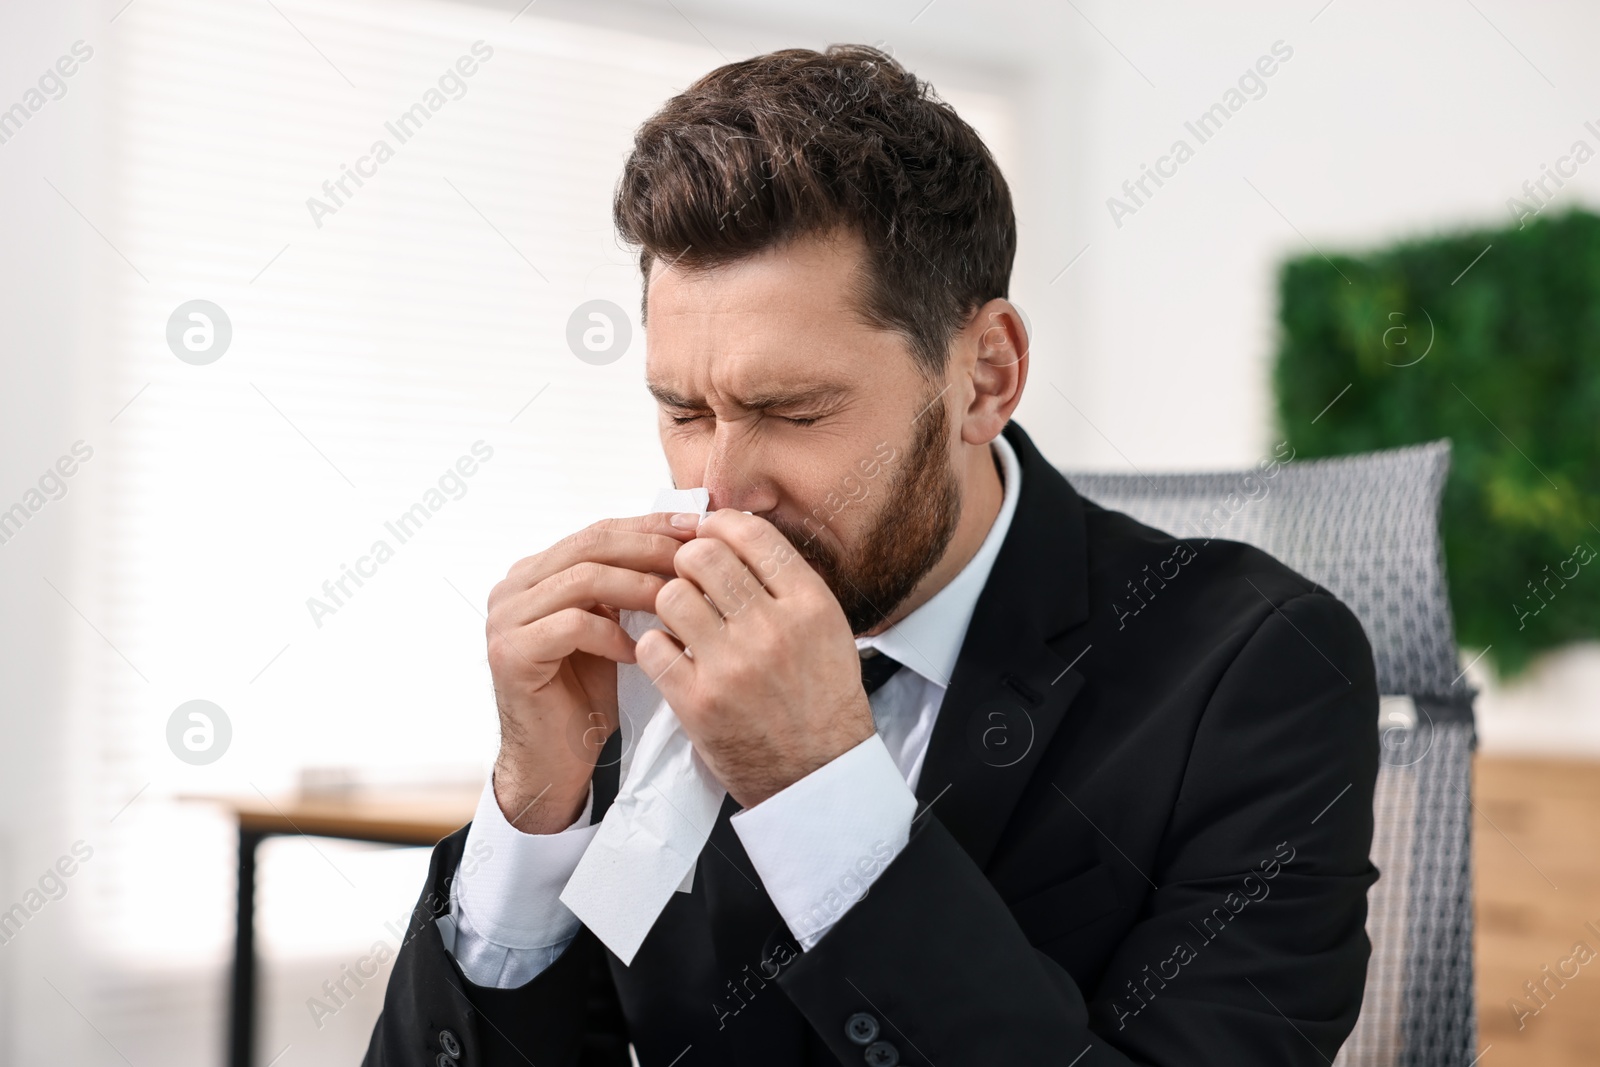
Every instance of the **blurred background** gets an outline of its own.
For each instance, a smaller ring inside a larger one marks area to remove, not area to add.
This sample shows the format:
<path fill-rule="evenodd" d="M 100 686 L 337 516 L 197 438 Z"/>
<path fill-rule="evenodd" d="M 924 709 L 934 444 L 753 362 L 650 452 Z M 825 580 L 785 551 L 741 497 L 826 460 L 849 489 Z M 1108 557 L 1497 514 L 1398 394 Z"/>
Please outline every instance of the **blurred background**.
<path fill-rule="evenodd" d="M 1600 545 L 1600 238 L 1589 210 L 1600 204 L 1600 9 L 1576 2 L 1314 0 L 1196 5 L 991 1 L 564 0 L 9 0 L 0 13 L 0 954 L 0 1063 L 212 1065 L 224 1060 L 235 931 L 237 820 L 314 811 L 317 798 L 390 795 L 464 823 L 497 743 L 481 606 L 511 563 L 601 516 L 639 513 L 667 478 L 644 389 L 637 265 L 610 228 L 610 196 L 636 126 L 668 97 L 714 66 L 778 47 L 874 42 L 926 78 L 983 134 L 1013 186 L 1021 236 L 1012 294 L 1031 321 L 1034 370 L 1018 419 L 1059 465 L 1109 471 L 1247 468 L 1288 442 L 1300 459 L 1450 437 L 1457 451 L 1444 520 L 1463 664 L 1481 690 L 1477 850 L 1480 1026 L 1485 1063 L 1581 1063 L 1595 1040 L 1600 978 L 1582 971 L 1530 1018 L 1511 1005 L 1600 915 L 1600 566 L 1587 565 Z M 258 852 L 256 1062 L 292 1066 L 360 1061 L 401 924 L 423 882 L 427 850 L 285 833 Z"/>

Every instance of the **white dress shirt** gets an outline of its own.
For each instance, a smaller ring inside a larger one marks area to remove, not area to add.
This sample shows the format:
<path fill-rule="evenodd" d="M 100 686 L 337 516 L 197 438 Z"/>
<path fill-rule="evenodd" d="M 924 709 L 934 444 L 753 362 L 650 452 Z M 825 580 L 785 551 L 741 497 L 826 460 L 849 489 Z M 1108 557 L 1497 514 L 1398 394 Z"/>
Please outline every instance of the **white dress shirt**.
<path fill-rule="evenodd" d="M 1001 436 L 991 443 L 1002 470 L 1004 493 L 1001 509 L 980 547 L 965 567 L 927 602 L 880 635 L 856 638 L 858 649 L 874 648 L 904 665 L 870 697 L 877 734 L 759 804 L 734 814 L 730 821 L 774 905 L 805 951 L 814 946 L 905 846 L 916 809 L 915 790 L 942 702 L 978 599 L 1011 524 L 1020 491 L 1020 465 L 1010 444 Z M 481 986 L 512 988 L 526 983 L 558 959 L 582 925 L 558 898 L 599 826 L 590 824 L 594 789 L 583 812 L 570 828 L 551 835 L 526 835 L 509 824 L 495 800 L 492 777 L 483 791 L 451 892 L 450 913 L 438 922 L 446 944 L 468 979 Z"/>

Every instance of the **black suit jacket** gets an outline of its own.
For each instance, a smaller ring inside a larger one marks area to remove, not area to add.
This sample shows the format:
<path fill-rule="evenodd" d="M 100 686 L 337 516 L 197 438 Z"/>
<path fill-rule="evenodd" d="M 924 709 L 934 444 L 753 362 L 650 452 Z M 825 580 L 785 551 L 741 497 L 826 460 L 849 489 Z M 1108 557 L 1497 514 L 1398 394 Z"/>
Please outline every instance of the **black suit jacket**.
<path fill-rule="evenodd" d="M 908 844 L 817 945 L 802 954 L 765 892 L 727 817 L 739 809 L 730 798 L 697 865 L 692 894 L 676 894 L 628 967 L 584 929 L 554 965 L 520 988 L 496 991 L 469 983 L 444 948 L 434 918 L 445 913 L 466 830 L 442 841 L 392 974 L 367 1064 L 627 1065 L 630 1040 L 643 1066 L 864 1064 L 1299 1065 L 1325 1067 L 1356 1023 L 1370 947 L 1364 929 L 1377 764 L 1377 695 L 1370 647 L 1356 617 L 1329 593 L 1255 548 L 1223 540 L 1180 540 L 1081 498 L 1014 423 L 1006 431 L 1024 470 L 1016 514 L 973 617 L 934 730 L 917 791 L 920 809 Z M 596 773 L 597 811 L 615 795 L 615 769 Z"/>

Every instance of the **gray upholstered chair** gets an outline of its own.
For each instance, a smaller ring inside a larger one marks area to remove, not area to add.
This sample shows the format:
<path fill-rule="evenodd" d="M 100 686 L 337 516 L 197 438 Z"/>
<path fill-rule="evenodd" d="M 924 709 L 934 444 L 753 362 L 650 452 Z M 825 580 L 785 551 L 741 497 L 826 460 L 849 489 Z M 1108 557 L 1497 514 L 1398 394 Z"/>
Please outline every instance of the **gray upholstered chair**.
<path fill-rule="evenodd" d="M 1085 497 L 1178 536 L 1237 540 L 1259 546 L 1340 597 L 1359 617 L 1373 646 L 1382 701 L 1379 724 L 1383 762 L 1376 786 L 1373 861 L 1382 874 L 1370 893 L 1367 928 L 1373 946 L 1362 1014 L 1335 1063 L 1343 1067 L 1464 1067 L 1476 1057 L 1470 865 L 1470 757 L 1475 744 L 1472 689 L 1464 682 L 1457 655 L 1438 530 L 1439 503 L 1449 464 L 1449 442 L 1329 459 L 1269 464 L 1238 472 L 1159 475 L 1064 473 Z"/>

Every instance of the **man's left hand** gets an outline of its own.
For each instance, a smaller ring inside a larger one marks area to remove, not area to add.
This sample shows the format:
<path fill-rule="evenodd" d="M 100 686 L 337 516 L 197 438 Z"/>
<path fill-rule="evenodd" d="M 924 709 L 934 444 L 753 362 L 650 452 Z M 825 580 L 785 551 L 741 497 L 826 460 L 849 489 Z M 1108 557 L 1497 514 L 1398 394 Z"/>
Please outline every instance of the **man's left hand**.
<path fill-rule="evenodd" d="M 656 614 L 673 634 L 650 630 L 636 644 L 636 659 L 677 714 L 699 755 L 738 803 L 749 809 L 843 754 L 876 733 L 870 706 L 862 685 L 859 655 L 844 612 L 824 581 L 771 522 L 725 508 L 706 518 L 694 538 L 677 550 L 673 563 L 678 577 L 668 582 L 655 598 Z"/>

